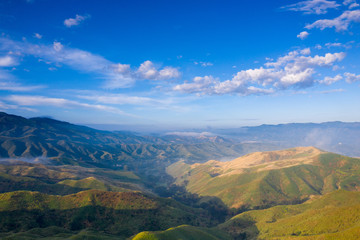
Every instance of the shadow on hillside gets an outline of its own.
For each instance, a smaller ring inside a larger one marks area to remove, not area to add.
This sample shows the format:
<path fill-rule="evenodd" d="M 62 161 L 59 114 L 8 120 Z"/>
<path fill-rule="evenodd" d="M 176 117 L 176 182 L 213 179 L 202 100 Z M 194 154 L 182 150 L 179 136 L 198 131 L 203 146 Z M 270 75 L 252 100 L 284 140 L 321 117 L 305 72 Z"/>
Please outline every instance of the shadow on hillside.
<path fill-rule="evenodd" d="M 66 195 L 75 193 L 86 190 L 87 189 L 73 187 L 65 185 L 59 184 L 50 184 L 35 180 L 29 181 L 31 180 L 25 181 L 14 181 L 10 179 L 6 178 L 0 176 L 0 193 L 3 193 L 17 191 L 35 191 L 47 194 L 58 195 Z"/>
<path fill-rule="evenodd" d="M 254 224 L 256 223 L 252 218 L 248 218 L 246 219 L 242 218 L 240 219 L 233 219 L 219 226 L 220 229 L 226 232 L 232 236 L 234 240 L 236 240 L 257 239 L 258 235 L 259 235 L 259 231 L 256 225 Z"/>
<path fill-rule="evenodd" d="M 117 210 L 112 208 L 96 206 L 89 206 L 65 210 L 56 210 L 45 207 L 41 210 L 24 210 L 6 211 L 0 212 L 0 233 L 11 232 L 21 232 L 36 228 L 44 228 L 52 226 L 60 227 L 72 231 L 77 231 L 87 229 L 125 237 L 129 237 L 141 231 L 152 231 L 165 230 L 169 228 L 181 225 L 185 223 L 191 225 L 205 227 L 209 225 L 209 215 L 204 211 L 184 207 L 174 206 L 177 204 L 168 204 L 166 199 L 157 209 L 147 209 Z"/>

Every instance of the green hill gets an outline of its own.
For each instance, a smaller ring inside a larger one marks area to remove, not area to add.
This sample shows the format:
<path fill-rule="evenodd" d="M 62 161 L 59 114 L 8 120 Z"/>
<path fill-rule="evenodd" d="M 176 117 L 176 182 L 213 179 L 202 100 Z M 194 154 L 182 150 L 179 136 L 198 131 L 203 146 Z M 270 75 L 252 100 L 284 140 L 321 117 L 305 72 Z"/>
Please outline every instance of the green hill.
<path fill-rule="evenodd" d="M 205 210 L 187 207 L 170 199 L 165 199 L 150 197 L 138 192 L 113 192 L 94 190 L 89 190 L 74 194 L 63 196 L 42 194 L 38 192 L 20 191 L 0 194 L 0 232 L 5 233 L 12 232 L 27 231 L 34 228 L 43 228 L 55 226 L 67 229 L 73 231 L 78 231 L 84 229 L 89 229 L 98 232 L 125 237 L 128 237 L 142 231 L 146 231 L 163 230 L 186 223 L 197 226 L 208 226 L 212 224 L 211 218 Z"/>
<path fill-rule="evenodd" d="M 360 235 L 360 192 L 351 192 L 343 190 L 339 190 L 320 197 L 318 196 L 302 204 L 296 205 L 285 205 L 273 207 L 265 210 L 255 210 L 243 213 L 236 216 L 219 226 L 219 228 L 229 233 L 236 239 L 306 239 L 310 240 L 321 239 L 358 239 Z"/>
<path fill-rule="evenodd" d="M 303 201 L 313 195 L 321 195 L 338 189 L 357 190 L 360 183 L 360 159 L 347 157 L 336 154 L 323 152 L 315 148 L 309 147 L 305 147 L 271 152 L 253 153 L 229 162 L 209 161 L 203 164 L 196 164 L 190 165 L 183 162 L 179 162 L 172 165 L 167 168 L 167 172 L 176 179 L 176 184 L 180 185 L 184 185 L 189 192 L 198 194 L 202 196 L 214 196 L 219 198 L 228 206 L 234 208 L 246 208 L 244 209 L 262 208 L 281 204 L 298 203 Z"/>
<path fill-rule="evenodd" d="M 59 195 L 65 195 L 89 189 L 96 189 L 101 190 L 116 191 L 120 192 L 125 191 L 145 191 L 142 185 L 142 180 L 132 172 L 126 171 L 118 171 L 109 169 L 95 168 L 86 168 L 78 166 L 63 165 L 61 166 L 54 166 L 22 162 L 13 160 L 7 163 L 0 164 L 0 192 L 8 192 L 20 190 L 38 191 L 43 193 Z"/>
<path fill-rule="evenodd" d="M 164 231 L 152 232 L 142 232 L 136 235 L 132 240 L 173 240 L 177 239 L 196 240 L 202 239 L 211 240 L 222 240 L 233 239 L 225 233 L 216 229 L 208 229 L 190 226 L 186 225 L 182 225 L 177 227 L 171 228 Z"/>

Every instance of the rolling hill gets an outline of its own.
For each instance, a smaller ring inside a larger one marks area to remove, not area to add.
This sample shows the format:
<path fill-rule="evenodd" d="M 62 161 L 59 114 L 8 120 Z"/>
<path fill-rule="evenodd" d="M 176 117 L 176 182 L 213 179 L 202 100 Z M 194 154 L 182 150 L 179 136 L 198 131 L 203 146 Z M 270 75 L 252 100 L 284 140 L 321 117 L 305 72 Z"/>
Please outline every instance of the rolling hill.
<path fill-rule="evenodd" d="M 221 162 L 212 160 L 202 164 L 195 164 L 191 165 L 181 161 L 174 164 L 167 168 L 167 172 L 176 179 L 176 184 L 185 186 L 189 192 L 198 194 L 201 196 L 214 196 L 219 198 L 229 207 L 247 209 L 262 208 L 281 204 L 298 203 L 303 201 L 313 195 L 320 195 L 340 189 L 353 190 L 358 190 L 360 182 L 360 159 L 347 157 L 341 155 L 325 152 L 313 147 L 301 147 L 279 151 L 253 153 L 233 160 L 228 162 Z"/>
<path fill-rule="evenodd" d="M 162 137 L 142 136 L 127 132 L 113 132 L 96 130 L 91 128 L 72 124 L 47 118 L 32 118 L 28 119 L 18 116 L 4 113 L 0 113 L 0 158 L 18 158 L 23 161 L 52 162 L 52 164 L 66 164 L 88 166 L 113 167 L 135 170 L 147 169 L 151 166 L 166 166 L 180 159 L 185 159 L 191 161 L 205 161 L 214 158 L 230 158 L 257 150 L 270 150 L 276 147 L 270 144 L 250 143 L 241 144 L 216 137 L 205 137 L 201 138 L 193 137 L 166 136 Z"/>
<path fill-rule="evenodd" d="M 216 229 L 203 228 L 195 227 L 187 225 L 182 225 L 177 227 L 171 228 L 164 231 L 152 232 L 142 232 L 136 235 L 132 240 L 170 240 L 177 239 L 196 240 L 200 239 L 215 240 L 228 240 L 233 239 L 225 233 Z"/>
<path fill-rule="evenodd" d="M 17 191 L 0 194 L 0 232 L 3 233 L 28 231 L 34 228 L 46 228 L 54 226 L 73 231 L 79 231 L 85 229 L 112 235 L 116 235 L 122 237 L 128 237 L 141 231 L 165 230 L 165 229 L 183 224 L 185 222 L 195 226 L 208 226 L 211 222 L 211 218 L 206 211 L 185 206 L 170 199 L 165 199 L 147 196 L 139 192 L 114 192 L 95 190 L 88 190 L 74 194 L 62 196 L 45 194 L 37 192 L 25 191 Z"/>
<path fill-rule="evenodd" d="M 332 239 L 358 239 L 360 235 L 360 192 L 351 192 L 343 190 L 338 190 L 320 197 L 316 196 L 302 204 L 296 205 L 282 205 L 263 210 L 254 210 L 240 214 L 232 218 L 223 224 L 219 225 L 219 228 L 231 234 L 234 239 L 305 239 L 309 240 Z"/>

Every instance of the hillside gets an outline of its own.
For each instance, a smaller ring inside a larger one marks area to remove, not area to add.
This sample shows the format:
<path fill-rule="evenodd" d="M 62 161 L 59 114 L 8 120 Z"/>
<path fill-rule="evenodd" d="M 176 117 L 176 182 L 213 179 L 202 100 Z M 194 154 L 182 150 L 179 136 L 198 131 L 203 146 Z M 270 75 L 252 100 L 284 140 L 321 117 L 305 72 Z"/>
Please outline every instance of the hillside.
<path fill-rule="evenodd" d="M 63 228 L 72 231 L 78 231 L 84 229 L 90 229 L 94 231 L 125 237 L 128 237 L 141 231 L 145 231 L 164 230 L 168 228 L 180 225 L 185 222 L 197 226 L 208 226 L 211 222 L 211 218 L 205 210 L 187 207 L 170 199 L 165 199 L 150 197 L 138 192 L 113 192 L 94 190 L 88 190 L 74 194 L 62 196 L 43 194 L 38 192 L 22 191 L 11 192 L 0 194 L 0 232 L 3 233 L 23 231 L 28 231 L 34 228 L 44 228 L 55 226 Z"/>
<path fill-rule="evenodd" d="M 256 210 L 243 213 L 236 216 L 219 226 L 219 228 L 229 233 L 236 239 L 306 239 L 310 240 L 325 239 L 357 239 L 360 235 L 360 192 L 351 192 L 343 190 L 339 190 L 320 197 L 316 197 L 300 205 L 285 205 L 273 207 L 265 210 Z"/>
<path fill-rule="evenodd" d="M 71 166 L 67 165 L 57 166 L 53 166 L 41 164 L 27 163 L 13 160 L 8 162 L 2 162 L 0 165 L 0 193 L 21 190 L 39 191 L 43 193 L 61 195 L 65 195 L 91 189 L 122 192 L 127 191 L 146 191 L 140 178 L 132 172 L 107 169 L 93 168 L 86 168 L 78 166 Z"/>
<path fill-rule="evenodd" d="M 177 227 L 168 229 L 164 231 L 154 232 L 142 232 L 136 235 L 132 240 L 168 240 L 177 239 L 196 240 L 200 239 L 215 240 L 223 240 L 232 239 L 227 234 L 216 229 L 208 229 L 190 226 L 186 225 L 182 225 Z"/>
<path fill-rule="evenodd" d="M 214 158 L 228 158 L 248 153 L 256 150 L 260 151 L 274 149 L 274 145 L 270 144 L 250 143 L 243 144 L 217 137 L 183 137 L 167 135 L 163 137 L 141 136 L 126 132 L 113 132 L 96 130 L 91 128 L 72 124 L 47 118 L 25 118 L 0 112 L 0 158 L 19 158 L 23 161 L 50 162 L 54 164 L 67 164 L 87 166 L 114 167 L 133 170 L 138 169 L 146 169 L 150 166 L 166 166 L 180 159 L 185 159 L 191 161 L 204 161 Z"/>
<path fill-rule="evenodd" d="M 185 186 L 189 192 L 198 194 L 201 196 L 214 196 L 219 198 L 228 206 L 234 208 L 241 208 L 245 209 L 262 208 L 279 204 L 294 203 L 301 202 L 313 195 L 321 195 L 338 189 L 357 190 L 360 182 L 360 168 L 359 159 L 355 158 L 351 158 L 331 153 L 327 153 L 312 147 L 302 147 L 286 150 L 269 152 L 255 153 L 241 157 L 229 162 L 209 161 L 203 164 L 187 164 L 181 161 L 172 165 L 167 168 L 167 172 L 176 179 L 176 184 Z"/>

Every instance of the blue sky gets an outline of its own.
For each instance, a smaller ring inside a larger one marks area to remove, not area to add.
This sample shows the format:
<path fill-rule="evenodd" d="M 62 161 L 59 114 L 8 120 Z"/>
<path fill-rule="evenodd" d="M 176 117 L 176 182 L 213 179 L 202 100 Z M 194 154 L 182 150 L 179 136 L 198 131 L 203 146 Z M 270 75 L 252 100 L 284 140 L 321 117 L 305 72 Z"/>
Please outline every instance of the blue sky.
<path fill-rule="evenodd" d="M 114 128 L 133 129 L 137 126 L 150 129 L 171 129 L 225 127 L 296 122 L 360 121 L 360 7 L 356 0 L 334 1 L 323 0 L 291 1 L 286 0 L 270 1 L 247 0 L 241 1 L 124 1 L 101 1 L 5 0 L 0 2 L 0 110 L 27 117 L 48 116 L 69 122 L 102 126 L 109 124 Z"/>

